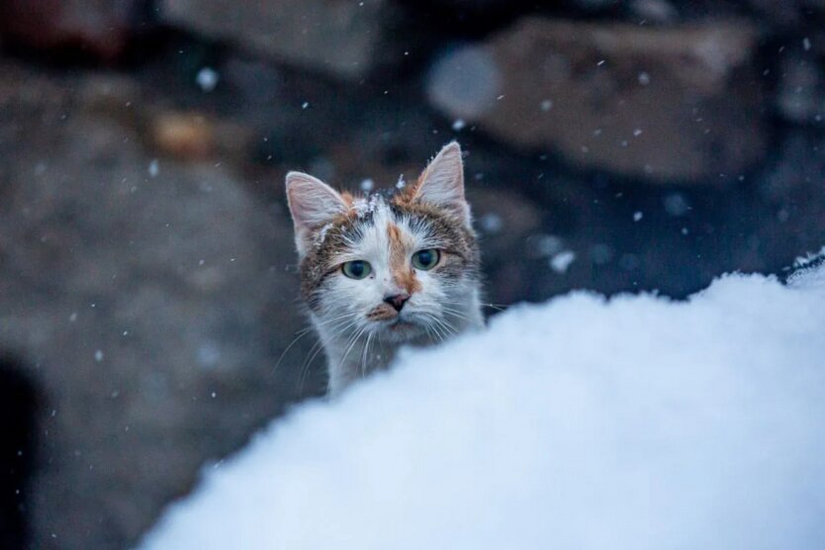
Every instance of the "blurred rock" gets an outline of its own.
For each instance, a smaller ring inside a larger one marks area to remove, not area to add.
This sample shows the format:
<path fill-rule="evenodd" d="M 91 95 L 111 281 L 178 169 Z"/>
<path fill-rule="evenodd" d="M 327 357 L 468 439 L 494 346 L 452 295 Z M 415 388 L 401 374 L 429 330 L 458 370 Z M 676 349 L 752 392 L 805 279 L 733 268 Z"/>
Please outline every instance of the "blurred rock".
<path fill-rule="evenodd" d="M 748 0 L 749 7 L 771 27 L 790 28 L 811 22 L 812 16 L 825 14 L 825 1 L 821 0 Z"/>
<path fill-rule="evenodd" d="M 279 356 L 304 323 L 295 305 L 298 286 L 289 218 L 251 195 L 239 174 L 223 165 L 160 157 L 144 146 L 132 121 L 152 118 L 134 114 L 135 105 L 143 106 L 140 89 L 95 77 L 87 83 L 81 75 L 53 79 L 0 60 L 0 264 L 0 349 L 13 351 L 38 395 L 31 485 L 24 507 L 31 534 L 30 548 L 51 549 L 130 548 L 168 502 L 189 490 L 204 462 L 218 459 L 245 443 L 251 434 L 302 394 L 320 388 L 317 369 L 302 366 L 310 342 L 299 341 L 277 368 Z"/>
<path fill-rule="evenodd" d="M 469 23 L 475 28 L 483 19 L 494 25 L 501 22 L 501 17 L 506 17 L 535 7 L 535 3 L 528 0 L 394 0 L 399 3 L 414 10 L 432 15 L 434 12 L 440 16 L 448 15 L 457 16 L 462 25 Z"/>
<path fill-rule="evenodd" d="M 666 0 L 632 0 L 629 5 L 629 9 L 632 15 L 640 19 L 653 23 L 670 23 L 678 19 L 678 12 L 671 3 Z"/>
<path fill-rule="evenodd" d="M 635 0 L 627 2 L 604 2 L 603 6 L 607 9 L 613 8 L 613 16 L 620 5 L 624 12 L 632 16 L 634 22 L 655 23 L 671 23 L 676 20 L 699 22 L 710 20 L 722 20 L 734 17 L 745 17 L 754 22 L 758 22 L 761 29 L 773 33 L 784 33 L 790 30 L 798 31 L 801 26 L 821 27 L 821 20 L 818 24 L 815 19 L 825 14 L 825 1 L 819 0 Z"/>
<path fill-rule="evenodd" d="M 568 3 L 577 8 L 586 12 L 590 12 L 603 10 L 615 7 L 617 3 L 616 0 L 568 0 Z"/>
<path fill-rule="evenodd" d="M 762 158 L 766 146 L 763 95 L 754 62 L 757 33 L 745 23 L 710 23 L 698 27 L 663 28 L 566 22 L 527 18 L 472 50 L 472 59 L 482 59 L 486 83 L 478 84 L 480 70 L 466 71 L 468 53 L 453 54 L 449 70 L 434 68 L 428 83 L 430 101 L 449 116 L 468 119 L 499 140 L 524 149 L 557 151 L 576 166 L 658 181 L 696 181 L 723 173 L 739 173 Z M 495 90 L 498 95 L 486 91 L 480 100 L 478 88 Z"/>
<path fill-rule="evenodd" d="M 284 87 L 283 83 L 284 77 L 281 71 L 271 65 L 258 60 L 245 58 L 235 55 L 223 61 L 222 74 L 226 81 L 233 85 L 233 91 L 241 96 L 245 104 L 252 104 L 260 108 L 270 107 L 282 96 Z"/>
<path fill-rule="evenodd" d="M 2 0 L 0 4 L 0 30 L 6 42 L 36 49 L 65 51 L 93 56 L 104 61 L 113 61 L 123 53 L 129 39 L 131 31 L 144 20 L 141 16 L 146 12 L 147 0 Z"/>
<path fill-rule="evenodd" d="M 386 61 L 394 42 L 387 41 L 389 28 L 393 21 L 390 3 L 386 0 L 275 0 L 226 2 L 221 0 L 160 0 L 162 18 L 170 24 L 179 25 L 216 40 L 225 40 L 276 60 L 349 80 L 358 80 L 369 74 L 377 64 Z"/>

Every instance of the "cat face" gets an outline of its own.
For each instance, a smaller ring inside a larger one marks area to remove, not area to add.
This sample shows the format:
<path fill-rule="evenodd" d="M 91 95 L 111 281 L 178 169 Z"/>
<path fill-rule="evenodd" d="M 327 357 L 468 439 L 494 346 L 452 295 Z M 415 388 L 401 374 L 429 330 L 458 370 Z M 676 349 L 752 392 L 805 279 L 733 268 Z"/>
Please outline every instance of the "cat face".
<path fill-rule="evenodd" d="M 355 341 L 360 337 L 374 335 L 388 344 L 425 339 L 440 340 L 462 330 L 468 325 L 468 304 L 476 305 L 478 290 L 478 253 L 464 192 L 461 153 L 457 143 L 451 143 L 440 152 L 416 182 L 391 196 L 375 194 L 361 198 L 338 192 L 309 175 L 292 172 L 287 176 L 287 194 L 295 228 L 296 244 L 301 260 L 302 293 L 315 323 L 325 340 Z"/>

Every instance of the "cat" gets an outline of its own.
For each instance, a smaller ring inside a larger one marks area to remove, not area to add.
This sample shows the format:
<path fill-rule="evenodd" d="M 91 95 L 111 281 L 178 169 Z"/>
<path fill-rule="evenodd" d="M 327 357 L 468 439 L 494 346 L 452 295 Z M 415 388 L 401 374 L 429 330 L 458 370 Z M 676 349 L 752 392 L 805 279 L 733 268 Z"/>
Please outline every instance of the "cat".
<path fill-rule="evenodd" d="M 469 205 L 465 199 L 462 154 L 458 142 L 450 142 L 437 154 L 414 184 L 404 185 L 402 179 L 393 194 L 375 193 L 359 196 L 337 191 L 314 177 L 301 172 L 289 172 L 286 177 L 287 200 L 294 224 L 295 242 L 300 262 L 301 291 L 311 322 L 319 337 L 327 359 L 328 394 L 337 395 L 354 381 L 370 372 L 387 368 L 401 346 L 423 347 L 432 345 L 484 325 L 481 309 L 480 257 Z"/>

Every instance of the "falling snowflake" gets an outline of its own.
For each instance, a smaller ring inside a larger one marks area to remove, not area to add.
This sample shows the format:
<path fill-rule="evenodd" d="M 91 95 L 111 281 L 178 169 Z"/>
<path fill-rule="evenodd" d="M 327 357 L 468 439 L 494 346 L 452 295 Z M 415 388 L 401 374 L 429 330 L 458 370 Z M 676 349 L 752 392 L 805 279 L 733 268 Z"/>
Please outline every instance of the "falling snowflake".
<path fill-rule="evenodd" d="M 568 250 L 564 250 L 554 255 L 550 260 L 550 267 L 557 273 L 561 274 L 566 273 L 570 265 L 572 264 L 576 257 L 575 252 Z"/>
<path fill-rule="evenodd" d="M 219 80 L 219 75 L 214 69 L 207 67 L 203 67 L 198 73 L 196 77 L 196 82 L 203 92 L 212 92 L 216 87 Z"/>
<path fill-rule="evenodd" d="M 485 215 L 480 219 L 480 223 L 481 229 L 485 232 L 489 234 L 495 234 L 500 232 L 503 227 L 503 222 L 500 216 L 494 213 L 490 213 Z"/>

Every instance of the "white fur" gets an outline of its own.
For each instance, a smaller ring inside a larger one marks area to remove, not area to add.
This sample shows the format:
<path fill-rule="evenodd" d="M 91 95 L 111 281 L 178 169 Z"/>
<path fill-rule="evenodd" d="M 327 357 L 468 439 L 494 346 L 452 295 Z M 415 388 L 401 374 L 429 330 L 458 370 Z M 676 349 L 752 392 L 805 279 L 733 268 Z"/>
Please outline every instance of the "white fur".
<path fill-rule="evenodd" d="M 349 245 L 335 260 L 341 263 L 353 260 L 366 260 L 373 268 L 368 278 L 358 280 L 348 278 L 341 273 L 335 273 L 321 301 L 321 313 L 311 313 L 311 318 L 324 346 L 328 361 L 330 394 L 337 394 L 350 383 L 370 371 L 387 367 L 400 345 L 427 346 L 472 328 L 483 326 L 478 288 L 476 281 L 458 281 L 454 284 L 448 283 L 434 271 L 417 270 L 416 275 L 422 289 L 414 292 L 399 314 L 399 319 L 417 324 L 400 333 L 391 328 L 389 322 L 368 320 L 367 314 L 387 296 L 398 294 L 402 291 L 393 279 L 390 270 L 390 241 L 386 228 L 390 222 L 397 225 L 403 236 L 410 238 L 412 245 L 405 252 L 409 262 L 417 250 L 444 246 L 438 239 L 425 234 L 405 217 L 394 218 L 388 206 L 380 197 L 373 200 L 374 225 L 366 226 L 362 239 Z"/>

